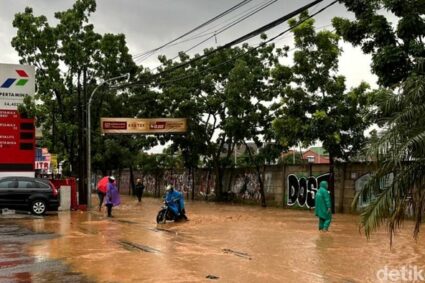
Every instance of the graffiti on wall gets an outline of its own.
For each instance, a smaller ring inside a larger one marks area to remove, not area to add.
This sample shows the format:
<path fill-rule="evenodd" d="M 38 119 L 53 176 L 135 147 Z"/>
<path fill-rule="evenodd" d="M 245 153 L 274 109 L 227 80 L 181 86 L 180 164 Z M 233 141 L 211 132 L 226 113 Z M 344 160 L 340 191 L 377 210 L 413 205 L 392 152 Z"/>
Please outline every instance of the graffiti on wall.
<path fill-rule="evenodd" d="M 145 186 L 145 192 L 149 193 L 150 194 L 154 194 L 155 190 L 155 177 L 152 175 L 144 175 L 143 178 L 143 182 Z"/>
<path fill-rule="evenodd" d="M 214 198 L 215 196 L 215 174 L 214 174 L 210 171 L 198 171 L 197 173 L 199 180 L 198 179 L 199 185 L 196 189 L 198 192 L 199 196 L 203 198 L 203 199 L 207 199 Z"/>
<path fill-rule="evenodd" d="M 185 171 L 181 173 L 177 173 L 172 171 L 165 171 L 163 180 L 164 179 L 165 183 L 170 184 L 171 184 L 178 190 L 184 193 L 187 193 L 191 187 L 192 179 L 190 174 L 189 174 Z"/>
<path fill-rule="evenodd" d="M 256 173 L 246 172 L 245 173 L 239 174 L 234 178 L 234 182 L 232 188 L 232 192 L 238 197 L 242 199 L 253 200 L 260 200 L 261 198 L 260 189 L 260 185 L 258 181 L 258 178 Z"/>
<path fill-rule="evenodd" d="M 184 193 L 186 197 L 191 196 L 193 182 L 195 186 L 195 198 L 208 199 L 214 199 L 216 196 L 215 188 L 216 182 L 215 174 L 209 170 L 196 170 L 194 183 L 191 174 L 187 171 L 166 170 L 156 179 L 154 174 L 143 174 L 143 172 L 137 171 L 134 172 L 134 179 L 141 178 L 145 186 L 145 193 L 157 196 L 164 194 L 166 184 L 172 184 L 178 190 Z M 223 189 L 226 190 L 229 188 L 229 192 L 222 192 L 224 195 L 229 194 L 229 199 L 252 200 L 257 201 L 261 199 L 260 186 L 257 174 L 250 169 L 245 171 L 240 171 L 231 178 L 231 185 L 228 187 L 223 185 Z M 120 183 L 121 193 L 130 193 L 131 188 L 129 172 L 125 172 L 121 176 Z M 272 178 L 273 174 L 267 171 L 264 175 L 264 189 L 266 193 L 273 193 L 273 185 Z"/>
<path fill-rule="evenodd" d="M 329 173 L 324 174 L 316 177 L 315 176 L 305 177 L 298 177 L 294 174 L 288 175 L 287 180 L 288 195 L 287 200 L 287 205 L 292 206 L 296 204 L 301 207 L 314 208 L 315 206 L 315 197 L 317 190 L 318 186 L 322 180 L 329 181 Z"/>
<path fill-rule="evenodd" d="M 355 190 L 356 194 L 362 191 L 365 186 L 369 181 L 371 177 L 371 175 L 372 174 L 368 173 L 366 174 L 365 174 L 356 179 L 354 183 L 355 187 Z M 359 199 L 357 205 L 357 209 L 360 210 L 369 204 L 371 200 L 372 196 L 365 194 L 363 194 L 359 196 Z"/>
<path fill-rule="evenodd" d="M 185 194 L 191 193 L 192 183 L 192 175 L 187 171 L 179 172 L 169 170 L 164 172 L 164 174 L 158 179 L 160 194 L 164 193 L 165 188 L 167 184 L 171 184 L 178 190 Z M 215 182 L 215 176 L 207 171 L 200 171 L 200 170 L 196 172 L 195 185 L 195 194 L 197 195 L 210 194 L 214 192 Z M 156 185 L 155 176 L 150 174 L 143 175 L 143 179 L 145 186 L 145 191 L 154 194 Z M 136 174 L 137 177 L 141 174 Z"/>
<path fill-rule="evenodd" d="M 366 194 L 366 192 L 359 195 L 359 199 L 357 203 L 357 210 L 361 210 L 366 207 L 369 203 L 377 198 L 379 192 L 375 192 L 369 191 Z M 357 194 L 363 191 L 363 189 L 370 180 L 372 176 L 370 173 L 366 173 L 355 180 L 354 184 L 355 186 L 355 190 L 356 194 Z M 380 180 L 379 184 L 380 186 L 380 190 L 383 190 L 388 187 L 393 183 L 394 177 L 394 175 L 395 174 L 391 173 L 386 176 Z"/>

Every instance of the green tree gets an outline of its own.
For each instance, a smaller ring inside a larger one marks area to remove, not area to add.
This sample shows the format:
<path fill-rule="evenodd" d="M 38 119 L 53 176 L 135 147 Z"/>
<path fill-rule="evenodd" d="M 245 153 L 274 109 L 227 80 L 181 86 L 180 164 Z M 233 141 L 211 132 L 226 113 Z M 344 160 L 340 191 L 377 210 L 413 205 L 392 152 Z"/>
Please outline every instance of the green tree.
<path fill-rule="evenodd" d="M 188 133 L 185 141 L 178 137 L 172 139 L 183 150 L 189 145 L 188 140 L 196 156 L 204 156 L 208 163 L 213 164 L 214 171 L 216 178 L 216 186 L 215 191 L 219 197 L 223 191 L 223 180 L 224 170 L 232 166 L 232 157 L 234 149 L 237 144 L 243 144 L 245 140 L 253 139 L 257 140 L 259 135 L 270 125 L 271 121 L 268 108 L 265 103 L 273 98 L 267 84 L 270 75 L 269 70 L 277 61 L 277 56 L 273 53 L 274 45 L 265 45 L 256 49 L 245 44 L 241 47 L 223 50 L 215 53 L 202 60 L 194 61 L 185 69 L 181 68 L 167 73 L 158 80 L 164 99 L 165 112 L 174 117 L 186 117 L 190 118 Z M 171 69 L 179 63 L 173 63 L 162 56 L 161 61 L 165 64 L 164 71 Z M 180 54 L 180 58 L 183 63 L 188 60 L 187 54 Z M 204 50 L 206 54 L 213 50 Z"/>
<path fill-rule="evenodd" d="M 100 81 L 125 73 L 135 74 L 139 70 L 129 55 L 123 35 L 106 35 L 102 36 L 94 32 L 94 27 L 89 22 L 89 16 L 96 10 L 96 2 L 92 0 L 77 0 L 72 8 L 62 12 L 55 13 L 55 17 L 58 21 L 57 26 L 50 26 L 45 16 L 34 16 L 31 8 L 26 8 L 24 12 L 16 14 L 12 25 L 17 29 L 17 34 L 12 40 L 12 45 L 17 51 L 21 58 L 20 62 L 36 66 L 37 92 L 35 98 L 43 102 L 36 105 L 27 105 L 26 109 L 35 109 L 35 115 L 43 130 L 43 145 L 48 146 L 51 151 L 58 154 L 61 160 L 68 160 L 79 179 L 80 197 L 80 202 L 84 204 L 86 200 L 85 183 L 85 149 L 86 107 L 89 95 Z M 110 91 L 106 89 L 100 89 L 94 102 L 96 106 L 109 104 L 109 114 L 115 114 L 119 111 L 114 111 L 128 95 L 122 94 L 118 97 L 116 91 Z M 99 117 L 103 112 L 103 108 L 98 106 L 94 116 Z M 102 147 L 95 145 L 94 150 Z"/>
<path fill-rule="evenodd" d="M 355 21 L 337 17 L 332 20 L 337 33 L 343 37 L 343 39 L 351 43 L 355 46 L 360 46 L 365 54 L 372 54 L 372 71 L 378 76 L 380 85 L 387 87 L 397 87 L 399 82 L 404 80 L 410 75 L 413 70 L 413 65 L 415 58 L 425 57 L 425 47 L 424 43 L 425 29 L 425 20 L 423 16 L 425 13 L 425 4 L 423 0 L 379 0 L 367 1 L 339 0 L 344 3 L 348 10 L 354 13 L 356 17 Z M 393 25 L 390 18 L 394 19 L 395 24 Z"/>
<path fill-rule="evenodd" d="M 421 0 L 405 0 L 348 1 L 342 0 L 348 9 L 355 13 L 356 19 L 352 21 L 341 18 L 334 18 L 333 23 L 338 34 L 342 35 L 345 40 L 356 46 L 360 46 L 365 53 L 372 55 L 372 69 L 379 79 L 379 83 L 382 87 L 377 93 L 374 102 L 376 107 L 371 116 L 381 128 L 380 134 L 374 136 L 370 143 L 369 156 L 376 157 L 378 168 L 369 183 L 360 194 L 376 196 L 362 214 L 361 223 L 368 237 L 371 232 L 384 223 L 389 227 L 391 243 L 395 231 L 401 224 L 406 216 L 413 216 L 416 222 L 414 236 L 418 235 L 424 213 L 423 162 L 424 155 L 423 130 L 423 81 L 424 77 L 423 58 L 425 54 L 424 38 L 425 34 L 425 20 L 423 16 L 425 11 L 425 2 Z M 385 15 L 391 14 L 391 21 Z M 357 197 L 353 205 L 358 201 Z"/>
<path fill-rule="evenodd" d="M 344 77 L 337 74 L 338 68 L 338 58 L 341 52 L 338 46 L 339 36 L 330 31 L 325 31 L 316 32 L 313 18 L 298 25 L 296 20 L 292 19 L 289 23 L 293 30 L 295 41 L 294 63 L 292 67 L 284 66 L 277 66 L 273 72 L 275 90 L 280 93 L 282 99 L 273 127 L 283 146 L 293 146 L 301 143 L 305 146 L 313 145 L 318 140 L 322 142 L 324 148 L 329 152 L 330 166 L 330 182 L 329 186 L 334 206 L 333 170 L 335 159 L 340 158 L 347 160 L 363 146 L 365 139 L 363 132 L 369 124 L 364 118 L 364 114 L 368 100 L 367 95 L 368 84 L 363 83 L 347 92 Z M 300 21 L 308 17 L 307 12 L 300 15 Z"/>
<path fill-rule="evenodd" d="M 388 92 L 386 96 L 382 96 L 379 111 L 380 122 L 385 123 L 385 131 L 371 144 L 370 154 L 377 157 L 377 163 L 378 167 L 371 180 L 359 193 L 358 197 L 365 194 L 377 196 L 366 208 L 361 215 L 361 223 L 367 236 L 385 222 L 389 227 L 391 243 L 394 234 L 405 218 L 413 216 L 415 221 L 414 236 L 417 237 L 425 212 L 425 190 L 424 186 L 425 166 L 425 131 L 423 126 L 425 122 L 423 114 L 425 102 L 425 71 L 423 63 L 418 66 L 418 71 L 412 73 L 401 86 L 401 93 L 397 94 Z M 357 197 L 353 205 L 356 205 Z"/>

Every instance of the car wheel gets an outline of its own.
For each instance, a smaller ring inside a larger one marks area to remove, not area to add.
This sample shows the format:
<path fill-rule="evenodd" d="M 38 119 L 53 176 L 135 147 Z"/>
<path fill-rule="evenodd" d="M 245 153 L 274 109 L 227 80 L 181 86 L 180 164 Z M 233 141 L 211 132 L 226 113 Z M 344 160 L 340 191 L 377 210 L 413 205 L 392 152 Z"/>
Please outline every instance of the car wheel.
<path fill-rule="evenodd" d="M 32 213 L 36 215 L 41 215 L 45 213 L 46 211 L 46 202 L 43 200 L 36 200 L 34 201 L 33 201 L 30 208 L 31 212 Z"/>

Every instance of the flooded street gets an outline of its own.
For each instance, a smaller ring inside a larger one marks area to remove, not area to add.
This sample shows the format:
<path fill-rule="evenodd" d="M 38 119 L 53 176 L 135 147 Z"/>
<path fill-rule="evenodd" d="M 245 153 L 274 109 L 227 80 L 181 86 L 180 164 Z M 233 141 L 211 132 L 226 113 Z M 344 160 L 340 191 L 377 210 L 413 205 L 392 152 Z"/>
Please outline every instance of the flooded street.
<path fill-rule="evenodd" d="M 397 234 L 393 247 L 389 248 L 389 239 L 385 230 L 375 233 L 369 241 L 358 232 L 358 216 L 336 214 L 329 233 L 319 233 L 313 211 L 307 211 L 273 208 L 264 209 L 256 207 L 199 202 L 187 202 L 188 222 L 157 225 L 154 218 L 162 203 L 159 199 L 145 198 L 140 205 L 135 199 L 123 195 L 123 205 L 113 210 L 114 218 L 105 218 L 105 212 L 62 212 L 42 218 L 26 217 L 14 219 L 0 218 L 0 232 L 4 230 L 0 244 L 1 262 L 12 262 L 13 257 L 23 260 L 18 267 L 5 264 L 0 264 L 0 282 L 61 282 L 60 278 L 68 278 L 70 282 L 204 282 L 209 281 L 232 282 L 377 282 L 377 272 L 386 266 L 390 268 L 413 265 L 425 270 L 425 243 L 423 234 L 416 243 L 411 235 L 413 224 L 407 223 L 402 231 Z M 48 272 L 49 268 L 34 270 L 22 270 L 22 264 L 27 264 L 26 260 L 56 264 L 57 273 Z M 10 228 L 33 233 L 31 241 L 21 241 L 20 237 L 6 238 L 11 232 Z M 93 204 L 97 201 L 93 194 Z M 19 274 L 25 278 L 19 280 Z"/>

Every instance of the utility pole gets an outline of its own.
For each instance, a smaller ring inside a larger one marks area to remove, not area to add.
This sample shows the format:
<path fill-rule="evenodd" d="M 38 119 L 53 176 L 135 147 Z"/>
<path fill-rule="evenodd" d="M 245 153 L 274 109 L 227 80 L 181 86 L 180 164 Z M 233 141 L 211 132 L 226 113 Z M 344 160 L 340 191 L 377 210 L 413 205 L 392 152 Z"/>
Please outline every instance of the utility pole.
<path fill-rule="evenodd" d="M 130 74 L 126 74 L 124 75 L 123 75 L 111 78 L 102 82 L 97 86 L 96 87 L 91 94 L 89 100 L 87 104 L 87 138 L 86 142 L 87 156 L 87 204 L 87 210 L 90 210 L 91 204 L 91 105 L 93 97 L 97 90 L 102 86 L 108 82 L 116 80 L 122 78 L 126 77 L 128 81 Z"/>

